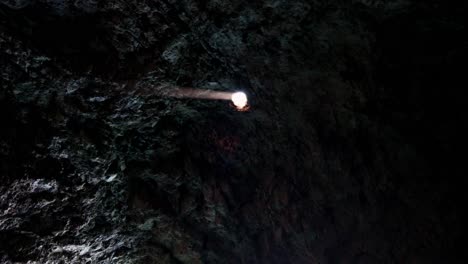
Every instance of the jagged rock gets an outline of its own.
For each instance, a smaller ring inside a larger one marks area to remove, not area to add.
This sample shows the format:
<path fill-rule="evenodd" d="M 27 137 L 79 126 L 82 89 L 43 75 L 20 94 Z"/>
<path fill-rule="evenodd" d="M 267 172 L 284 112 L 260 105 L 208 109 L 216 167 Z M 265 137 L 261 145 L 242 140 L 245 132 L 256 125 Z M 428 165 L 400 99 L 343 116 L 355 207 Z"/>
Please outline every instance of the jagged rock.
<path fill-rule="evenodd" d="M 466 182 L 463 172 L 462 139 L 467 132 L 462 113 L 465 103 L 460 90 L 467 51 L 464 42 L 466 5 L 457 7 L 442 1 L 305 1 L 221 1 L 134 1 L 54 0 L 16 1 L 0 0 L 0 263 L 412 263 L 462 263 L 465 218 L 460 212 L 466 204 Z M 238 112 L 226 102 L 165 98 L 162 91 L 174 86 L 193 87 L 230 91 L 243 90 L 250 96 L 250 111 Z"/>

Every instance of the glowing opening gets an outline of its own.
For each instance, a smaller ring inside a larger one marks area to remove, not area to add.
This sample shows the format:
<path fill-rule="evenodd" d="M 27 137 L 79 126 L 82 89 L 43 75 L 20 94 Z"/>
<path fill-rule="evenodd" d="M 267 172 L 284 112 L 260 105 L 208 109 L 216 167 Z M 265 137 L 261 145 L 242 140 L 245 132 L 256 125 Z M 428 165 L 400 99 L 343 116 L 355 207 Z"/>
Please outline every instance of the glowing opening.
<path fill-rule="evenodd" d="M 246 94 L 243 92 L 236 92 L 232 94 L 231 99 L 233 103 L 238 109 L 242 109 L 246 107 L 247 105 L 248 100 Z"/>

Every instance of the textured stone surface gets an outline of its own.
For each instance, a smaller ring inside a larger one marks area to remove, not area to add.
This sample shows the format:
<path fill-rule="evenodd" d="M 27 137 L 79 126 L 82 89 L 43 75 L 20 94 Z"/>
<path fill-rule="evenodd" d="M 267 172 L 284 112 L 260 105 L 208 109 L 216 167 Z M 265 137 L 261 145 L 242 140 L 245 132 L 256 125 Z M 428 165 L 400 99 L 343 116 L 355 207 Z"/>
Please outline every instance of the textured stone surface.
<path fill-rule="evenodd" d="M 463 65 L 467 57 L 465 17 L 466 6 L 455 7 L 441 1 L 269 1 L 192 1 L 50 0 L 22 1 L 0 0 L 0 263 L 23 263 L 465 263 L 463 245 L 466 218 L 460 213 L 465 204 L 467 183 L 463 173 L 462 139 L 467 131 L 462 110 Z M 168 99 L 160 96 L 159 86 L 167 84 L 223 90 L 245 90 L 251 98 L 251 111 L 237 112 L 225 102 Z"/>

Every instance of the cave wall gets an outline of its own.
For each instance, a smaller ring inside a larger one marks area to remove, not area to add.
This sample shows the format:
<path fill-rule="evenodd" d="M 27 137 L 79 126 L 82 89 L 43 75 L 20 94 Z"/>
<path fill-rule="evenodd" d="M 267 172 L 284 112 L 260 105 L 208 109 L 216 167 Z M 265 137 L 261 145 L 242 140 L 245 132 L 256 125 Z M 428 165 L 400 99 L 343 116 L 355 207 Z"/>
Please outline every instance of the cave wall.
<path fill-rule="evenodd" d="M 0 0 L 0 262 L 6 263 L 35 261 L 45 263 L 462 263 L 467 254 L 462 250 L 465 218 L 460 214 L 466 201 L 462 143 L 466 130 L 463 113 L 463 63 L 467 57 L 465 20 L 466 6 L 456 6 L 440 1 L 244 1 L 240 0 L 182 1 Z M 223 90 L 244 90 L 252 101 L 249 112 L 238 112 L 224 102 L 161 98 L 159 86 L 172 85 Z"/>

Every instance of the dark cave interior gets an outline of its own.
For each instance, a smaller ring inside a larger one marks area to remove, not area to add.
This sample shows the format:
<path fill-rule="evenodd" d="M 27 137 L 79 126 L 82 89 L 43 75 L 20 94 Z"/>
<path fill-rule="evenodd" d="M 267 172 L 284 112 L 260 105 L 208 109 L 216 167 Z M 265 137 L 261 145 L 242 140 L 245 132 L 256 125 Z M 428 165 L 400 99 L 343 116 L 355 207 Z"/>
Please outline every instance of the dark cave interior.
<path fill-rule="evenodd" d="M 0 263 L 398 263 L 465 263 L 468 257 L 464 246 L 468 181 L 465 170 L 464 141 L 468 131 L 464 113 L 468 43 L 465 39 L 468 5 L 438 0 L 354 0 L 350 1 L 278 0 L 247 1 L 243 0 L 130 0 L 0 0 Z M 156 87 L 166 84 L 223 91 L 245 90 L 252 100 L 249 111 L 239 112 L 223 101 L 168 98 L 158 95 Z"/>

